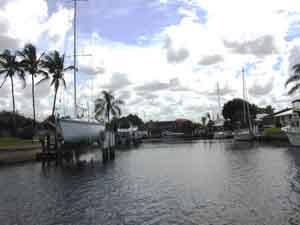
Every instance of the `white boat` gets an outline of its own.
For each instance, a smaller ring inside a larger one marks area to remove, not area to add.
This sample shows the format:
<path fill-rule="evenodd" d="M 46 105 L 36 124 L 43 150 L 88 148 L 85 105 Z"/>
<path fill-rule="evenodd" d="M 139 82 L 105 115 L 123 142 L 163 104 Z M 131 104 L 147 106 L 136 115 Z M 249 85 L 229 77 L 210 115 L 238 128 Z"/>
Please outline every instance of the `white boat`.
<path fill-rule="evenodd" d="M 184 133 L 175 132 L 167 131 L 163 131 L 162 133 L 162 137 L 170 138 L 179 137 L 183 137 L 184 135 Z"/>
<path fill-rule="evenodd" d="M 99 143 L 102 135 L 100 133 L 105 131 L 105 125 L 95 120 L 91 119 L 84 118 L 78 119 L 78 109 L 80 108 L 76 100 L 77 86 L 76 79 L 77 73 L 76 75 L 77 69 L 74 69 L 74 118 L 56 118 L 56 126 L 61 137 L 63 144 L 82 143 L 92 143 L 97 141 Z M 74 68 L 77 68 L 77 55 L 76 48 L 77 50 L 76 41 L 76 14 L 76 1 L 74 1 L 74 53 L 73 57 L 74 61 Z M 93 103 L 93 98 L 91 93 L 91 100 Z"/>
<path fill-rule="evenodd" d="M 214 135 L 214 139 L 223 139 L 232 138 L 233 136 L 232 132 L 230 131 L 217 131 L 219 132 L 215 132 Z"/>
<path fill-rule="evenodd" d="M 248 129 L 243 129 L 236 131 L 234 134 L 234 140 L 237 141 L 250 141 L 254 140 L 254 136 L 252 132 Z"/>
<path fill-rule="evenodd" d="M 282 129 L 286 134 L 288 138 L 291 145 L 296 146 L 300 146 L 300 106 L 300 99 L 299 99 L 292 101 L 293 107 L 293 112 L 291 120 L 291 123 L 287 126 L 282 128 Z"/>
<path fill-rule="evenodd" d="M 286 134 L 288 137 L 288 139 L 291 145 L 296 146 L 300 146 L 300 127 L 296 127 L 288 126 L 287 127 L 283 127 L 282 129 Z"/>
<path fill-rule="evenodd" d="M 62 138 L 64 144 L 77 143 L 81 143 L 86 141 L 89 142 L 100 142 L 101 135 L 102 134 L 100 133 L 105 131 L 105 126 L 95 121 L 88 121 L 72 119 L 58 119 L 57 123 L 59 128 L 61 132 Z"/>

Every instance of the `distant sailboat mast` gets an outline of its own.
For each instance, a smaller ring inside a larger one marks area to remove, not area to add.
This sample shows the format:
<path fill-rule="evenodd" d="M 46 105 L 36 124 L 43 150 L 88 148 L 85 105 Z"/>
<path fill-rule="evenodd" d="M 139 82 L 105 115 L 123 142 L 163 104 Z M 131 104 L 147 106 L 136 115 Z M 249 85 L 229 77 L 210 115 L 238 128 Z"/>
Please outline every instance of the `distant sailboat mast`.
<path fill-rule="evenodd" d="M 244 74 L 245 72 L 243 67 L 242 70 L 242 76 L 243 92 L 243 101 L 244 99 L 243 104 L 243 113 L 244 123 L 246 123 L 246 104 L 245 100 L 246 102 L 245 89 L 245 79 Z"/>
<path fill-rule="evenodd" d="M 220 91 L 219 82 L 217 82 L 217 88 L 218 102 L 218 112 L 217 117 L 219 118 L 217 118 L 218 120 L 221 115 L 221 106 Z"/>
<path fill-rule="evenodd" d="M 247 93 L 245 79 L 245 72 L 244 68 L 242 68 L 242 72 L 243 86 L 243 108 L 244 122 L 246 123 L 248 122 L 249 130 L 251 133 L 252 131 L 252 127 L 251 116 L 249 106 L 249 104 L 246 104 L 247 98 Z M 247 119 L 246 112 L 248 116 L 248 120 L 247 122 Z"/>
<path fill-rule="evenodd" d="M 80 1 L 89 1 L 87 0 L 73 0 L 74 4 L 74 12 L 73 25 L 74 29 L 73 38 L 74 40 L 73 45 L 74 43 L 73 50 L 73 54 L 74 60 L 73 64 L 74 68 L 73 72 L 74 80 L 74 116 L 76 119 L 78 115 L 77 108 L 78 108 L 77 101 L 77 64 L 77 27 L 77 2 Z M 84 56 L 91 56 L 89 55 L 81 55 Z"/>
<path fill-rule="evenodd" d="M 76 25 L 77 13 L 77 0 L 74 0 L 74 32 L 73 36 L 74 42 L 73 50 L 74 64 L 74 83 L 74 116 L 76 119 L 77 115 L 77 92 L 76 88 L 77 82 L 76 78 L 77 62 L 77 55 L 76 57 L 77 48 L 76 50 L 77 44 L 77 29 Z"/>

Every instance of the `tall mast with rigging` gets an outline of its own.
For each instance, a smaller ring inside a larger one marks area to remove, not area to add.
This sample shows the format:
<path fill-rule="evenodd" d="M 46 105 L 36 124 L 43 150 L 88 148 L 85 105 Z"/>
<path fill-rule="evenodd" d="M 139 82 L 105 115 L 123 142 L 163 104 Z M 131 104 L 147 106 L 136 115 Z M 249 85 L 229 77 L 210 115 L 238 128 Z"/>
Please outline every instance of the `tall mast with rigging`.
<path fill-rule="evenodd" d="M 245 74 L 244 74 L 245 72 L 243 67 L 242 69 L 242 75 L 243 91 L 243 113 L 244 123 L 246 123 L 246 101 L 245 86 L 245 76 L 244 78 Z"/>
<path fill-rule="evenodd" d="M 74 63 L 74 96 L 74 113 L 75 119 L 77 116 L 77 91 L 76 87 L 77 83 L 76 77 L 77 63 L 76 50 L 77 52 L 77 29 L 76 25 L 77 15 L 77 0 L 74 0 L 74 19 L 73 17 L 74 23 L 74 33 L 73 37 L 74 41 L 73 51 Z"/>
<path fill-rule="evenodd" d="M 74 113 L 75 119 L 77 116 L 77 107 L 78 109 L 77 100 L 77 55 L 78 57 L 77 52 L 77 2 L 80 1 L 89 1 L 87 0 L 73 0 L 74 4 L 74 12 L 73 25 L 74 29 L 73 38 L 74 39 L 73 44 L 73 51 L 74 63 L 73 61 L 74 68 L 73 72 L 74 80 Z M 90 56 L 88 55 L 81 55 L 84 56 Z"/>

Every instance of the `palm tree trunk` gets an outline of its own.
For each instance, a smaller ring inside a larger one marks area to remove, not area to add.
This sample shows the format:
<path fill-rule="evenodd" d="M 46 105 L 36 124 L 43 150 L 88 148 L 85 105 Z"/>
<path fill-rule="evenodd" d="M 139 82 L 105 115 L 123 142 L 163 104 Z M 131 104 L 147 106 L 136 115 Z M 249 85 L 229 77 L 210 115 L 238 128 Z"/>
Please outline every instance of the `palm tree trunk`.
<path fill-rule="evenodd" d="M 11 90 L 12 94 L 13 108 L 13 113 L 15 113 L 15 104 L 14 89 L 14 85 L 12 76 L 10 76 L 11 82 Z"/>
<path fill-rule="evenodd" d="M 110 134 L 111 136 L 110 131 L 110 113 L 109 108 L 107 112 L 108 124 L 108 136 L 109 134 L 108 139 L 108 149 L 110 152 Z"/>
<path fill-rule="evenodd" d="M 16 133 L 16 124 L 15 109 L 15 102 L 14 89 L 14 85 L 12 76 L 10 76 L 11 82 L 11 90 L 12 94 L 13 108 L 12 123 L 13 123 L 12 126 L 13 130 L 12 132 L 14 136 Z"/>
<path fill-rule="evenodd" d="M 33 129 L 35 130 L 36 121 L 35 108 L 35 97 L 34 82 L 34 76 L 32 73 L 32 99 L 33 113 Z"/>
<path fill-rule="evenodd" d="M 56 88 L 55 87 L 55 92 L 53 105 L 52 112 L 52 116 L 54 116 L 55 110 L 56 101 L 57 93 L 58 89 Z"/>

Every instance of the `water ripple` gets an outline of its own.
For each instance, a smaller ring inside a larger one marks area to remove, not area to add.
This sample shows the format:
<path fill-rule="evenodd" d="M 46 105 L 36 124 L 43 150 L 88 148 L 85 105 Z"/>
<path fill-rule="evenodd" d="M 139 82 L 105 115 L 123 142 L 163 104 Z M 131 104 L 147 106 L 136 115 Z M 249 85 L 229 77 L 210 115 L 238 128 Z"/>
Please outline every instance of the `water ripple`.
<path fill-rule="evenodd" d="M 83 159 L 94 157 L 96 162 L 93 168 L 87 164 L 79 167 L 75 165 L 66 165 L 62 167 L 53 166 L 44 168 L 38 163 L 25 164 L 17 166 L 0 168 L 0 224 L 10 225 L 17 224 L 36 224 L 40 225 L 67 224 L 89 225 L 93 224 L 132 225 L 138 224 L 147 225 L 166 224 L 179 225 L 183 224 L 230 225 L 241 224 L 245 225 L 262 224 L 287 225 L 300 224 L 300 151 L 279 147 L 255 145 L 236 145 L 229 141 L 224 142 L 216 141 L 190 142 L 174 144 L 146 144 L 137 150 L 131 151 L 118 152 L 116 161 L 105 165 L 99 164 L 99 154 L 94 155 L 90 153 Z"/>

